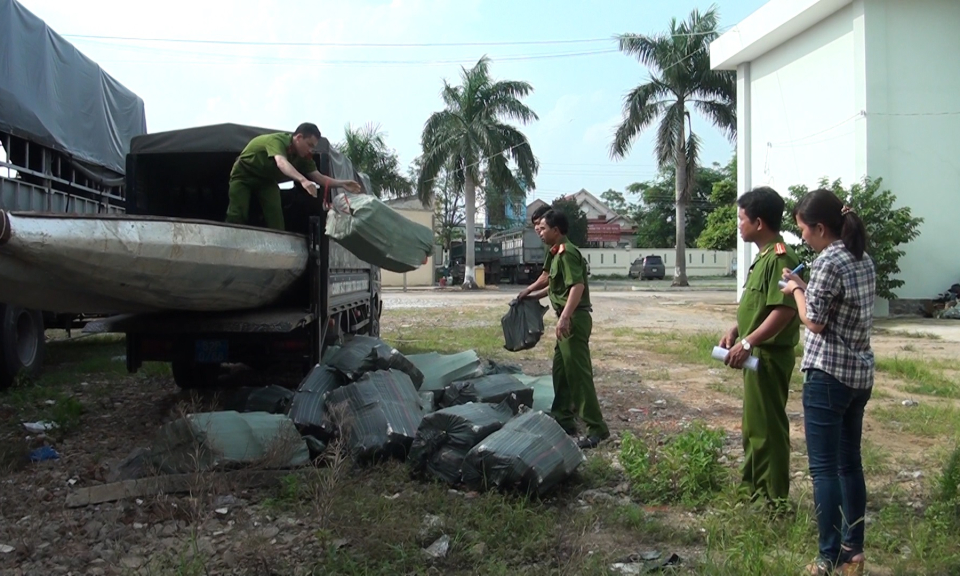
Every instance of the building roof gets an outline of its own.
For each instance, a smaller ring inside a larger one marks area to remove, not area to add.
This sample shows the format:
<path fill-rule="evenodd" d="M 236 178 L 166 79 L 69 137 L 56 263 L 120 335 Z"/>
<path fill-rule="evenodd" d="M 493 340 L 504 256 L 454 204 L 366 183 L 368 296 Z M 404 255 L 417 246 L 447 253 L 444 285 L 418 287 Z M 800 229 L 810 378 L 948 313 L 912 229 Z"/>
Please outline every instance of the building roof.
<path fill-rule="evenodd" d="M 588 211 L 588 217 L 590 213 L 602 215 L 605 219 L 606 223 L 613 223 L 620 224 L 622 228 L 627 228 L 631 229 L 636 225 L 633 221 L 626 217 L 617 213 L 611 209 L 601 200 L 585 189 L 582 189 L 576 193 L 564 196 L 575 200 L 578 206 L 583 209 L 585 205 L 592 209 Z M 531 213 L 542 205 L 550 205 L 541 199 L 536 199 L 527 206 L 527 212 Z"/>
<path fill-rule="evenodd" d="M 805 31 L 845 6 L 851 4 L 854 0 L 771 0 L 710 44 L 711 68 L 719 70 L 735 70 L 739 64 L 749 62 Z"/>

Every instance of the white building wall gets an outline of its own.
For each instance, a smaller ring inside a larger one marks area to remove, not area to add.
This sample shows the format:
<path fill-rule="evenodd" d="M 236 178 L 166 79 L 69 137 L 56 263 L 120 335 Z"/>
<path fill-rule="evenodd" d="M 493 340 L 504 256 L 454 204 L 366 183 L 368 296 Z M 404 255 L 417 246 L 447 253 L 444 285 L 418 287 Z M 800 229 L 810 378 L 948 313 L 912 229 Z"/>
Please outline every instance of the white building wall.
<path fill-rule="evenodd" d="M 883 177 L 883 188 L 895 193 L 899 205 L 909 206 L 914 215 L 924 218 L 919 237 L 904 247 L 905 255 L 900 259 L 901 277 L 906 283 L 897 291 L 900 298 L 932 298 L 960 280 L 960 262 L 955 249 L 960 221 L 960 67 L 956 64 L 960 51 L 960 0 L 920 0 L 909 2 L 898 0 L 860 0 L 864 6 L 867 89 L 867 170 L 871 177 Z"/>
<path fill-rule="evenodd" d="M 960 69 L 953 63 L 960 52 L 960 0 L 771 0 L 746 27 L 742 37 L 732 33 L 716 46 L 715 65 L 741 50 L 750 56 L 738 66 L 738 190 L 740 194 L 756 186 L 767 185 L 786 195 L 790 186 L 801 184 L 814 188 L 820 178 L 840 179 L 848 186 L 867 176 L 884 178 L 883 188 L 893 191 L 899 202 L 924 219 L 919 238 L 906 245 L 900 263 L 905 284 L 897 291 L 900 299 L 931 298 L 960 279 L 960 264 L 948 248 L 956 243 L 954 231 L 960 221 Z M 741 276 L 755 254 L 755 248 L 738 242 Z M 811 27 L 780 43 L 772 38 L 805 27 Z M 883 313 L 886 302 L 880 302 L 877 311 Z"/>
<path fill-rule="evenodd" d="M 856 102 L 853 8 L 849 4 L 813 27 L 739 68 L 738 99 L 742 102 L 739 134 L 738 163 L 744 167 L 738 192 L 743 193 L 758 186 L 769 186 L 786 197 L 791 186 L 804 185 L 813 188 L 822 177 L 852 182 L 857 180 L 855 123 L 864 121 Z M 756 247 L 738 239 L 739 261 L 745 263 L 738 272 L 738 299 L 750 264 L 756 255 Z"/>
<path fill-rule="evenodd" d="M 672 277 L 676 261 L 676 251 L 672 248 L 633 248 L 629 249 L 617 248 L 580 248 L 590 264 L 591 275 L 615 275 L 626 276 L 633 261 L 644 256 L 659 255 L 663 260 L 667 277 Z M 731 274 L 736 253 L 732 251 L 717 251 L 687 248 L 687 273 L 689 277 L 720 276 Z"/>

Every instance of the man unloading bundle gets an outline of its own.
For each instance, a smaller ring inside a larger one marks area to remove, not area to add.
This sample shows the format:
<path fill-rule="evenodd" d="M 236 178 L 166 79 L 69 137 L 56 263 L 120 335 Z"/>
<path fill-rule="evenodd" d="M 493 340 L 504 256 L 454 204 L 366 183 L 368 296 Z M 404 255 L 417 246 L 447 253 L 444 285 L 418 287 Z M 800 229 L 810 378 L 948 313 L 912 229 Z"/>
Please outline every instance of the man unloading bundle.
<path fill-rule="evenodd" d="M 267 228 L 285 230 L 279 183 L 290 181 L 298 182 L 310 195 L 317 197 L 317 185 L 330 188 L 339 187 L 353 193 L 361 192 L 360 184 L 352 180 L 339 180 L 327 177 L 319 172 L 313 158 L 313 151 L 318 145 L 321 134 L 317 126 L 311 123 L 301 123 L 293 134 L 283 132 L 260 135 L 252 139 L 237 158 L 230 175 L 229 200 L 226 217 L 228 223 L 247 224 L 249 215 L 250 198 L 255 195 L 259 200 Z"/>

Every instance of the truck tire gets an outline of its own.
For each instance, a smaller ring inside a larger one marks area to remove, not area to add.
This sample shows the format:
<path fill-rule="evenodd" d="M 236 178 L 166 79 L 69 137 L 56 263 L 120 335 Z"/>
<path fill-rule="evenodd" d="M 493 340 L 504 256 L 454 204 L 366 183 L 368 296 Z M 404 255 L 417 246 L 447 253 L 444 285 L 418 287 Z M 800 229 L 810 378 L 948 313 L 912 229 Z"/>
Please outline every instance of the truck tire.
<path fill-rule="evenodd" d="M 44 321 L 41 312 L 17 306 L 0 304 L 0 389 L 4 389 L 12 385 L 20 374 L 32 379 L 39 376 L 44 358 L 45 346 Z"/>
<path fill-rule="evenodd" d="M 191 360 L 174 360 L 171 364 L 172 373 L 174 380 L 178 387 L 185 390 L 205 389 L 216 388 L 219 384 L 219 377 L 221 366 L 218 364 L 203 364 L 195 362 Z"/>

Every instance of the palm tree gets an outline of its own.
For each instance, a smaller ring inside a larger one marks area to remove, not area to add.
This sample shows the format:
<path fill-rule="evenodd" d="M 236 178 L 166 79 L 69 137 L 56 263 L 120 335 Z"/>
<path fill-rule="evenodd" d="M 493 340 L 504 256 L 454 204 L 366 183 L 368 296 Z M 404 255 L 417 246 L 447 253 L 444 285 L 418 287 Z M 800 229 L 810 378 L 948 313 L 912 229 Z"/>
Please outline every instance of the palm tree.
<path fill-rule="evenodd" d="M 431 115 L 425 124 L 422 136 L 423 162 L 417 184 L 418 194 L 424 203 L 428 202 L 433 189 L 432 183 L 442 168 L 448 167 L 453 188 L 464 193 L 466 236 L 466 266 L 464 287 L 475 287 L 474 272 L 475 217 L 477 188 L 482 184 L 497 190 L 512 201 L 526 197 L 524 183 L 532 190 L 538 163 L 524 134 L 504 120 L 515 120 L 525 124 L 539 118 L 532 110 L 520 101 L 534 89 L 528 83 L 517 81 L 495 81 L 489 74 L 489 59 L 485 55 L 471 69 L 461 68 L 461 86 L 452 86 L 445 81 L 441 94 L 446 108 Z M 510 168 L 510 159 L 515 163 L 520 179 Z"/>
<path fill-rule="evenodd" d="M 356 169 L 369 177 L 373 191 L 377 196 L 400 197 L 412 194 L 413 190 L 412 182 L 401 173 L 400 163 L 395 152 L 386 146 L 385 135 L 378 125 L 368 124 L 359 128 L 345 127 L 345 140 L 336 145 L 337 149 L 349 159 Z"/>
<path fill-rule="evenodd" d="M 620 51 L 635 57 L 650 70 L 650 80 L 625 94 L 623 108 L 624 119 L 616 131 L 610 150 L 612 158 L 619 159 L 625 157 L 636 137 L 659 119 L 655 153 L 661 168 L 671 163 L 675 165 L 676 221 L 676 253 L 677 263 L 673 286 L 687 286 L 685 244 L 685 214 L 699 158 L 699 138 L 693 133 L 688 103 L 709 120 L 732 141 L 736 139 L 736 73 L 731 71 L 712 71 L 710 65 L 709 44 L 720 35 L 717 31 L 718 19 L 716 8 L 712 6 L 705 14 L 693 9 L 687 21 L 678 23 L 676 19 L 671 20 L 669 33 L 652 36 L 623 34 L 618 37 Z"/>

